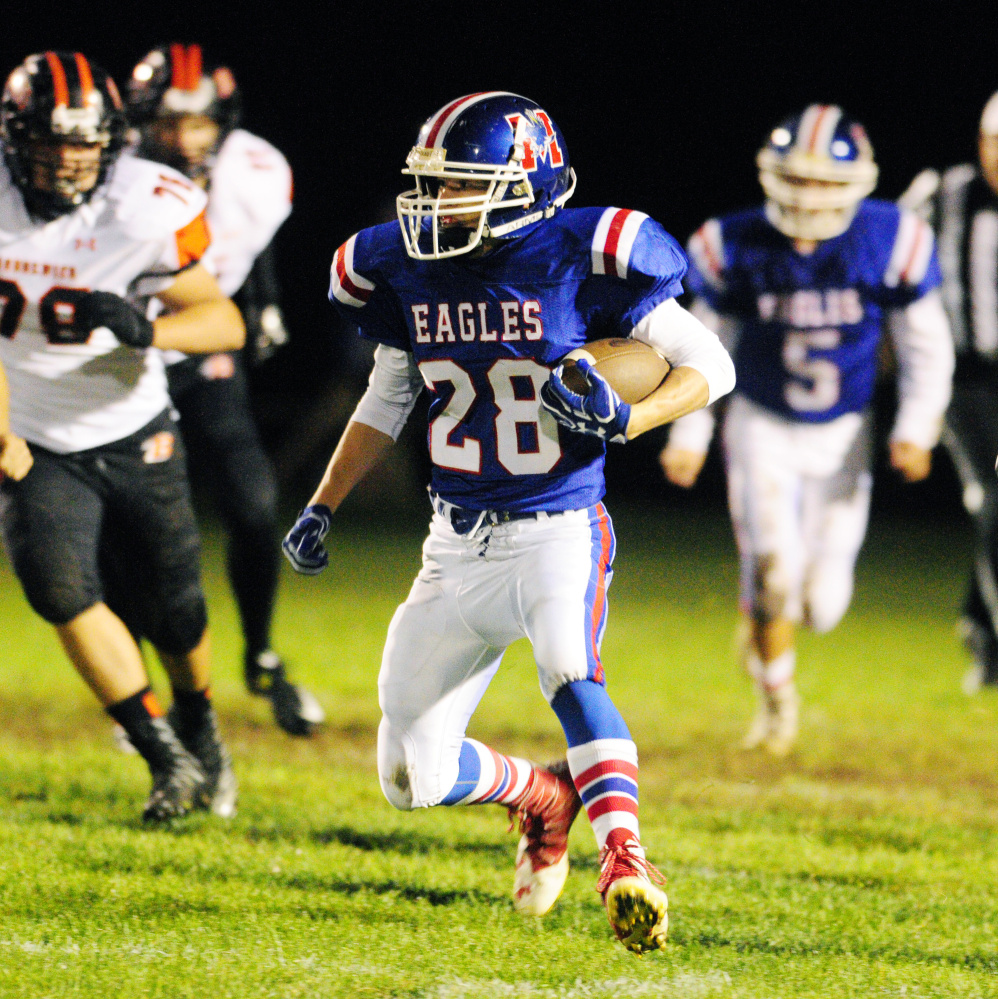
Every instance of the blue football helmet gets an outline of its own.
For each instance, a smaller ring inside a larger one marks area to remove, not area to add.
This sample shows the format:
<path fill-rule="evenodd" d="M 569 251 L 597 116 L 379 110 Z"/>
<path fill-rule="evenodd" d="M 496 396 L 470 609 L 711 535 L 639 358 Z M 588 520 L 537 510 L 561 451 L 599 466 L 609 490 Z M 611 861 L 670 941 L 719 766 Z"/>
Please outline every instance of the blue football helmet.
<path fill-rule="evenodd" d="M 439 259 L 472 252 L 484 239 L 504 239 L 522 236 L 544 219 L 552 216 L 574 193 L 575 179 L 561 132 L 546 113 L 532 101 L 509 92 L 481 92 L 448 103 L 425 122 L 407 159 L 403 174 L 415 177 L 416 187 L 397 196 L 397 211 L 407 251 L 414 259 Z"/>
<path fill-rule="evenodd" d="M 839 235 L 849 227 L 861 200 L 870 194 L 876 186 L 878 170 L 870 143 L 862 126 L 845 115 L 841 108 L 833 105 L 811 105 L 801 113 L 786 120 L 773 130 L 757 157 L 760 182 L 767 197 L 766 214 L 772 225 L 791 238 L 823 240 Z"/>

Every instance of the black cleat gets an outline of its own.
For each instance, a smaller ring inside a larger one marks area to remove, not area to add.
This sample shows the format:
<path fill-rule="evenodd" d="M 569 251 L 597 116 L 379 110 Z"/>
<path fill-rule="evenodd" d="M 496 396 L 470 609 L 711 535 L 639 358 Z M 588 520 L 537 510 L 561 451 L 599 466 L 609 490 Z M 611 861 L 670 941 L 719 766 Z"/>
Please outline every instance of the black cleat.
<path fill-rule="evenodd" d="M 153 822 L 159 822 L 183 816 L 196 806 L 206 786 L 207 778 L 195 758 L 186 750 L 167 720 L 163 717 L 149 720 L 156 742 L 147 759 L 153 779 L 153 786 L 143 812 L 143 820 Z"/>
<path fill-rule="evenodd" d="M 195 800 L 195 807 L 206 809 L 223 818 L 231 818 L 236 812 L 237 782 L 233 769 L 231 757 L 221 738 L 214 709 L 209 711 L 201 725 L 191 728 L 184 725 L 180 719 L 175 704 L 170 709 L 167 716 L 185 749 L 194 757 L 205 775 L 205 781 Z"/>
<path fill-rule="evenodd" d="M 293 684 L 287 679 L 285 666 L 278 655 L 270 649 L 253 656 L 247 656 L 245 663 L 245 677 L 247 687 L 250 693 L 270 699 L 276 722 L 283 730 L 292 735 L 306 737 L 312 733 L 316 726 L 325 721 L 325 713 L 315 697 L 304 687 Z"/>

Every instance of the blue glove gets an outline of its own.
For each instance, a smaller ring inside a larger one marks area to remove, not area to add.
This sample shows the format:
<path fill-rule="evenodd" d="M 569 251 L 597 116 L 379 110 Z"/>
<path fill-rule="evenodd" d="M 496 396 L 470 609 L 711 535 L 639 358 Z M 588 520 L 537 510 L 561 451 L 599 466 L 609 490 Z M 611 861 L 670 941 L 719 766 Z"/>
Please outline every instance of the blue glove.
<path fill-rule="evenodd" d="M 540 395 L 542 404 L 559 423 L 574 431 L 589 434 L 614 443 L 626 443 L 626 430 L 630 417 L 631 407 L 623 401 L 601 374 L 586 359 L 579 359 L 575 366 L 584 375 L 590 390 L 583 396 L 573 392 L 562 381 L 563 365 L 558 365 L 541 388 Z"/>
<path fill-rule="evenodd" d="M 282 550 L 297 573 L 312 575 L 320 573 L 328 564 L 328 555 L 321 543 L 331 526 L 332 512 L 328 507 L 322 504 L 307 507 L 300 513 L 296 522 L 282 542 Z"/>

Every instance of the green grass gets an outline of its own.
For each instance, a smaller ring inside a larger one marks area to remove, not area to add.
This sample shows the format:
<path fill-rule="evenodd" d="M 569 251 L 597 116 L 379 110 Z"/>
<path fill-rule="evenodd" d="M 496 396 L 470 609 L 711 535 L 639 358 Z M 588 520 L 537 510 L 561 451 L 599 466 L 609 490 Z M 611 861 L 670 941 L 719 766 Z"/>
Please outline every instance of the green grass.
<path fill-rule="evenodd" d="M 967 533 L 914 522 L 874 523 L 861 563 L 854 607 L 833 634 L 800 642 L 800 684 L 804 701 L 802 747 L 784 762 L 740 753 L 734 748 L 753 708 L 749 683 L 731 663 L 736 567 L 725 521 L 665 513 L 645 517 L 619 512 L 620 549 L 604 655 L 611 693 L 628 719 L 642 755 L 642 830 L 652 858 L 668 877 L 672 919 L 668 951 L 638 960 L 613 941 L 595 893 L 595 843 L 583 818 L 572 833 L 573 872 L 558 907 L 541 921 L 522 921 L 509 899 L 515 836 L 507 834 L 505 813 L 493 807 L 396 813 L 381 799 L 375 770 L 376 678 L 385 627 L 418 565 L 421 523 L 404 518 L 392 536 L 356 522 L 335 526 L 330 571 L 317 579 L 284 578 L 277 644 L 326 707 L 331 722 L 315 740 L 294 741 L 274 728 L 265 704 L 243 693 L 233 615 L 217 546 L 209 546 L 207 576 L 216 650 L 216 696 L 241 783 L 240 812 L 228 824 L 200 814 L 163 829 L 145 829 L 137 817 L 149 783 L 141 762 L 113 751 L 107 721 L 70 669 L 48 627 L 30 615 L 6 566 L 0 567 L 3 670 L 0 676 L 0 997 L 48 999 L 83 996 L 222 997 L 567 997 L 642 996 L 709 997 L 998 996 L 998 698 L 992 691 L 968 700 L 958 686 L 967 663 L 952 631 L 969 555 Z M 471 733 L 507 751 L 544 759 L 563 747 L 555 719 L 540 696 L 528 646 L 514 646 L 474 720 Z"/>

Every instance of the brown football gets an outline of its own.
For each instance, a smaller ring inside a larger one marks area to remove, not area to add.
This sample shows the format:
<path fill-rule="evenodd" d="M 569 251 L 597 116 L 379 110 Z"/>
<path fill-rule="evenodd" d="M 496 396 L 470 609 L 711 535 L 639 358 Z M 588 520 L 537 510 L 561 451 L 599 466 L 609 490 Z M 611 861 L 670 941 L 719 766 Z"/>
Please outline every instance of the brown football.
<path fill-rule="evenodd" d="M 570 390 L 579 394 L 586 394 L 588 386 L 582 374 L 575 368 L 575 360 L 586 358 L 627 404 L 632 404 L 641 401 L 659 386 L 670 370 L 670 365 L 659 353 L 645 343 L 629 338 L 608 338 L 591 342 L 568 353 L 562 360 L 564 367 L 563 381 Z"/>

